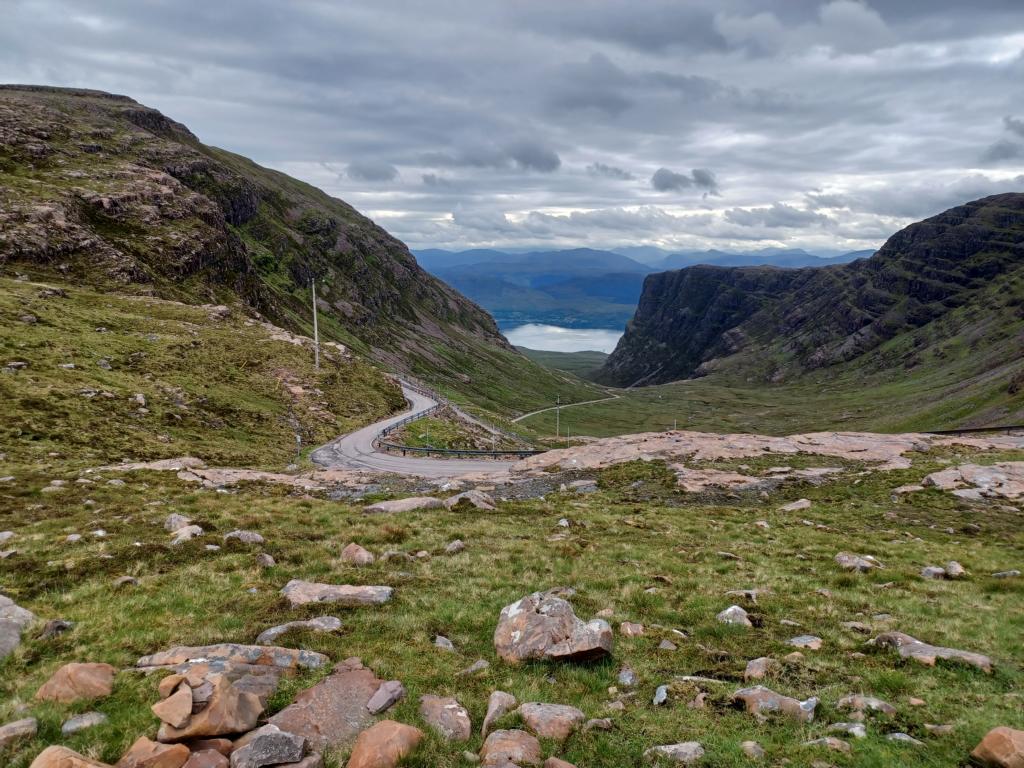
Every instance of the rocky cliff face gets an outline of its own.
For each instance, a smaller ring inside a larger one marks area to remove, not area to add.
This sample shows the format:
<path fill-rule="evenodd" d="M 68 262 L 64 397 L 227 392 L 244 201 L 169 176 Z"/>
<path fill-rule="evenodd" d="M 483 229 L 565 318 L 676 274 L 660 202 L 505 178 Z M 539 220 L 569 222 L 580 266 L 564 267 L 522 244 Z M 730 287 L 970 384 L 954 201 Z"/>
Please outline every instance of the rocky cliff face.
<path fill-rule="evenodd" d="M 318 279 L 323 332 L 366 351 L 400 369 L 428 367 L 438 345 L 470 353 L 478 345 L 508 349 L 489 314 L 419 268 L 405 246 L 349 206 L 308 185 L 224 151 L 203 145 L 186 127 L 126 97 L 91 91 L 22 86 L 0 86 L 0 264 L 23 270 L 59 271 L 71 279 L 128 292 L 147 292 L 184 301 L 225 301 L 236 297 L 282 326 L 309 331 L 308 287 L 311 276 Z"/>
<path fill-rule="evenodd" d="M 663 382 L 724 370 L 750 381 L 779 381 L 804 372 L 853 361 L 876 367 L 885 364 L 887 344 L 907 333 L 919 347 L 953 340 L 978 325 L 977 313 L 988 313 L 984 337 L 999 338 L 998 324 L 1006 331 L 1020 320 L 1024 296 L 1024 194 L 1008 193 L 965 204 L 913 225 L 892 236 L 873 257 L 834 267 L 785 271 L 764 269 L 693 267 L 648 277 L 635 318 L 601 372 L 602 381 L 622 385 Z"/>

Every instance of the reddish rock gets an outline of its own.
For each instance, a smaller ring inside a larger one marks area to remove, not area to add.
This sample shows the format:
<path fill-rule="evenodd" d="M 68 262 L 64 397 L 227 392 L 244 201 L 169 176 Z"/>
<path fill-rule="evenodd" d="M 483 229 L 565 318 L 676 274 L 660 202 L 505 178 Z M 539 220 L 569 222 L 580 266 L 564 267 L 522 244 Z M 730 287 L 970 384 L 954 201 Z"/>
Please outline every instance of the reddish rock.
<path fill-rule="evenodd" d="M 522 704 L 518 711 L 525 725 L 539 737 L 563 741 L 567 739 L 575 729 L 579 727 L 586 719 L 584 713 L 575 707 L 556 704 L 530 702 Z"/>
<path fill-rule="evenodd" d="M 542 756 L 540 743 L 535 737 L 521 730 L 499 730 L 490 734 L 485 741 L 480 753 L 482 764 L 485 768 L 508 768 L 509 764 L 520 766 L 541 766 Z"/>
<path fill-rule="evenodd" d="M 761 657 L 752 660 L 747 663 L 744 673 L 744 680 L 747 681 L 763 679 L 778 667 L 778 662 L 769 657 Z"/>
<path fill-rule="evenodd" d="M 358 607 L 384 604 L 390 600 L 394 590 L 387 586 L 366 586 L 334 585 L 308 582 L 296 579 L 288 582 L 280 593 L 289 600 L 292 608 L 313 603 L 331 603 L 346 607 Z"/>
<path fill-rule="evenodd" d="M 226 756 L 230 755 L 233 749 L 233 743 L 230 739 L 224 738 L 209 738 L 207 739 L 199 739 L 191 741 L 187 744 L 192 752 L 197 752 L 207 750 L 211 750 L 216 751 Z"/>
<path fill-rule="evenodd" d="M 306 737 L 311 749 L 318 752 L 329 746 L 338 749 L 349 747 L 359 734 L 375 722 L 366 705 L 383 683 L 355 657 L 339 663 L 331 675 L 298 695 L 293 703 L 268 720 L 282 730 Z"/>
<path fill-rule="evenodd" d="M 100 698 L 110 695 L 116 670 L 112 665 L 100 663 L 70 663 L 57 670 L 53 675 L 36 693 L 36 699 L 66 703 Z"/>
<path fill-rule="evenodd" d="M 420 700 L 420 715 L 430 726 L 447 740 L 452 741 L 468 741 L 471 736 L 472 727 L 468 712 L 455 698 L 430 695 L 423 695 Z"/>
<path fill-rule="evenodd" d="M 162 721 L 176 728 L 182 728 L 187 724 L 192 714 L 193 701 L 192 690 L 187 684 L 179 684 L 171 695 L 151 706 L 153 713 Z"/>
<path fill-rule="evenodd" d="M 986 768 L 1024 768 L 1024 730 L 1018 730 L 1003 726 L 999 726 L 989 731 L 971 753 L 971 759 Z"/>
<path fill-rule="evenodd" d="M 361 546 L 353 542 L 347 545 L 341 552 L 340 559 L 344 562 L 359 566 L 364 566 L 372 564 L 375 560 L 374 555 Z"/>
<path fill-rule="evenodd" d="M 549 593 L 535 592 L 503 608 L 494 635 L 494 645 L 499 656 L 508 663 L 515 664 L 532 659 L 543 659 L 569 661 L 589 661 L 601 659 L 611 654 L 614 642 L 611 628 L 603 619 L 595 619 L 585 623 L 577 618 L 568 602 Z"/>
<path fill-rule="evenodd" d="M 501 691 L 495 691 L 490 694 L 487 709 L 481 732 L 482 737 L 486 737 L 492 724 L 506 714 L 514 709 L 517 704 L 516 698 L 511 694 Z"/>
<path fill-rule="evenodd" d="M 129 749 L 116 764 L 115 768 L 181 768 L 190 757 L 190 752 L 187 746 L 179 744 L 172 745 L 155 742 L 145 737 L 140 737 Z"/>
<path fill-rule="evenodd" d="M 263 709 L 263 705 L 258 696 L 252 693 L 238 690 L 226 676 L 212 674 L 209 681 L 212 687 L 207 705 L 198 712 L 192 715 L 185 726 L 180 728 L 164 723 L 160 727 L 157 738 L 162 742 L 174 742 L 203 737 L 214 737 L 247 732 L 254 728 Z"/>
<path fill-rule="evenodd" d="M 621 635 L 628 637 L 642 636 L 644 633 L 644 625 L 628 621 L 620 623 L 619 630 Z"/>
<path fill-rule="evenodd" d="M 543 768 L 576 768 L 575 765 L 555 757 L 550 757 L 543 763 Z"/>
<path fill-rule="evenodd" d="M 29 768 L 111 768 L 108 764 L 97 762 L 83 756 L 65 747 L 59 746 L 51 746 L 42 751 L 31 764 Z"/>
<path fill-rule="evenodd" d="M 229 761 L 227 757 L 219 751 L 212 749 L 193 751 L 182 768 L 229 768 Z"/>
<path fill-rule="evenodd" d="M 743 704 L 746 710 L 760 719 L 764 719 L 775 713 L 780 713 L 801 722 L 808 723 L 813 721 L 818 699 L 813 697 L 802 702 L 794 698 L 779 694 L 764 686 L 757 686 L 736 691 L 733 695 L 734 700 Z"/>
<path fill-rule="evenodd" d="M 384 720 L 363 731 L 356 740 L 347 764 L 347 768 L 394 768 L 406 757 L 413 752 L 423 738 L 423 732 L 414 727 L 389 720 Z"/>

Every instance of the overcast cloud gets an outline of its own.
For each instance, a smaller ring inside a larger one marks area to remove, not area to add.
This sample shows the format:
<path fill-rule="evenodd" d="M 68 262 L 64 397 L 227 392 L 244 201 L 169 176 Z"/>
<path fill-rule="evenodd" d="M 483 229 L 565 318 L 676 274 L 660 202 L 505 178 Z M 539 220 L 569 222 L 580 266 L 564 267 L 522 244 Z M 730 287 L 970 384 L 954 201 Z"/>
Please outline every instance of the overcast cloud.
<path fill-rule="evenodd" d="M 671 248 L 786 246 L 838 251 L 874 247 L 901 226 L 969 199 L 1004 191 L 1024 191 L 1024 8 L 1019 0 L 640 0 L 467 0 L 332 2 L 325 0 L 5 0 L 0 28 L 0 80 L 95 88 L 129 95 L 187 124 L 201 139 L 309 181 L 355 206 L 414 247 L 608 247 L 648 244 Z"/>

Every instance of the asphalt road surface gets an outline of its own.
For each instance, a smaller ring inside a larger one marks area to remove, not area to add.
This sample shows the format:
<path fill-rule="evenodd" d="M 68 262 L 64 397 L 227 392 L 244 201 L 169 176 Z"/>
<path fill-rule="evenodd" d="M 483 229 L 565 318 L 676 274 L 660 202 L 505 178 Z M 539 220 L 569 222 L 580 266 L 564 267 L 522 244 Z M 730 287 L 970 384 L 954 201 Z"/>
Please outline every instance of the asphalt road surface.
<path fill-rule="evenodd" d="M 403 393 L 412 406 L 409 410 L 388 418 L 336 439 L 314 451 L 311 456 L 313 463 L 326 468 L 362 469 L 428 478 L 447 478 L 469 473 L 488 472 L 501 472 L 516 462 L 508 460 L 470 459 L 447 459 L 404 456 L 381 452 L 375 449 L 374 442 L 383 430 L 406 417 L 424 412 L 437 405 L 437 401 L 402 384 Z"/>

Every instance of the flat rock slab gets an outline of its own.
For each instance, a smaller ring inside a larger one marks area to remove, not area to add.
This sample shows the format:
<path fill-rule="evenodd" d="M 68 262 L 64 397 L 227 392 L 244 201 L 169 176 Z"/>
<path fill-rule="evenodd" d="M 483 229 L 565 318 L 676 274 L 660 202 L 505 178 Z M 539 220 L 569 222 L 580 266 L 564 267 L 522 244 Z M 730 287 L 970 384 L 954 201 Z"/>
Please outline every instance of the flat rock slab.
<path fill-rule="evenodd" d="M 331 675 L 298 695 L 293 703 L 270 718 L 269 722 L 290 733 L 305 736 L 312 750 L 321 751 L 327 747 L 338 749 L 350 747 L 360 733 L 374 723 L 374 717 L 366 706 L 383 683 L 355 657 L 339 663 Z"/>
<path fill-rule="evenodd" d="M 979 764 L 988 768 L 1019 768 L 1024 765 L 1024 730 L 1018 730 L 1004 726 L 1000 726 L 989 731 L 971 753 L 971 758 Z"/>
<path fill-rule="evenodd" d="M 571 706 L 546 703 L 528 702 L 521 705 L 518 711 L 526 727 L 539 737 L 561 741 L 565 741 L 587 718 L 581 710 Z"/>
<path fill-rule="evenodd" d="M 494 635 L 494 645 L 499 656 L 508 663 L 516 664 L 531 659 L 543 659 L 569 661 L 593 661 L 609 656 L 613 650 L 614 639 L 611 627 L 603 619 L 595 619 L 585 623 L 576 616 L 568 602 L 550 593 L 535 592 L 503 608 Z"/>
<path fill-rule="evenodd" d="M 743 704 L 744 708 L 760 720 L 763 720 L 774 714 L 781 714 L 803 723 L 809 723 L 813 721 L 819 699 L 812 697 L 803 701 L 780 694 L 764 686 L 755 686 L 736 691 L 733 695 L 734 700 Z"/>
<path fill-rule="evenodd" d="M 177 646 L 161 652 L 142 657 L 135 663 L 138 669 L 165 669 L 198 662 L 211 664 L 217 662 L 258 666 L 271 666 L 289 670 L 300 669 L 319 669 L 329 662 L 328 657 L 317 652 L 272 646 L 225 643 L 206 646 Z"/>
<path fill-rule="evenodd" d="M 1009 499 L 1017 499 L 1024 496 L 1024 462 L 1004 462 L 985 466 L 973 464 L 966 464 L 932 473 L 923 479 L 922 485 L 949 491 L 965 488 L 977 491 L 977 497 L 1001 497 Z"/>
<path fill-rule="evenodd" d="M 179 768 L 189 759 L 190 751 L 187 746 L 180 744 L 166 744 L 155 742 L 145 737 L 139 737 L 117 763 L 115 768 Z"/>
<path fill-rule="evenodd" d="M 444 738 L 449 741 L 465 742 L 470 739 L 472 732 L 472 726 L 468 711 L 453 697 L 441 697 L 433 695 L 423 695 L 420 700 L 420 715 L 427 724 Z"/>
<path fill-rule="evenodd" d="M 988 656 L 978 653 L 927 644 L 909 635 L 899 632 L 888 632 L 880 635 L 870 642 L 874 645 L 883 648 L 895 648 L 901 657 L 912 659 L 927 666 L 935 666 L 938 659 L 960 662 L 977 668 L 987 673 L 992 673 L 993 662 Z"/>
<path fill-rule="evenodd" d="M 492 511 L 497 509 L 493 498 L 484 492 L 475 490 L 470 490 L 445 499 L 443 503 L 446 508 L 450 510 L 469 509 L 477 509 L 487 511 Z"/>
<path fill-rule="evenodd" d="M 704 750 L 700 742 L 684 742 L 675 744 L 655 746 L 645 751 L 644 756 L 646 760 L 654 762 L 662 761 L 685 765 L 696 764 L 704 756 Z"/>
<path fill-rule="evenodd" d="M 69 663 L 58 669 L 44 685 L 36 692 L 36 699 L 64 703 L 108 697 L 112 691 L 116 669 L 109 664 L 97 663 Z"/>
<path fill-rule="evenodd" d="M 393 595 L 393 588 L 388 586 L 367 586 L 335 585 L 309 582 L 295 579 L 288 582 L 280 592 L 290 603 L 292 608 L 313 603 L 331 603 L 346 607 L 356 607 L 380 605 L 388 602 Z"/>
<path fill-rule="evenodd" d="M 42 751 L 31 764 L 30 768 L 111 768 L 107 764 L 101 763 L 88 758 L 63 746 L 51 746 Z"/>
<path fill-rule="evenodd" d="M 368 513 L 397 513 L 410 512 L 419 510 L 440 509 L 445 507 L 443 500 L 433 497 L 411 497 L 402 499 L 383 501 L 365 507 L 364 511 Z"/>
<path fill-rule="evenodd" d="M 0 750 L 2 750 L 11 744 L 23 738 L 35 736 L 38 729 L 38 721 L 34 718 L 27 718 L 15 721 L 0 726 Z"/>
<path fill-rule="evenodd" d="M 521 730 L 498 730 L 490 734 L 486 739 L 480 753 L 481 763 L 486 768 L 507 768 L 511 765 L 518 766 L 539 766 L 542 760 L 541 743 L 532 735 Z"/>
<path fill-rule="evenodd" d="M 356 740 L 346 768 L 394 768 L 406 757 L 413 752 L 425 735 L 417 728 L 390 720 L 384 720 L 363 731 Z"/>

